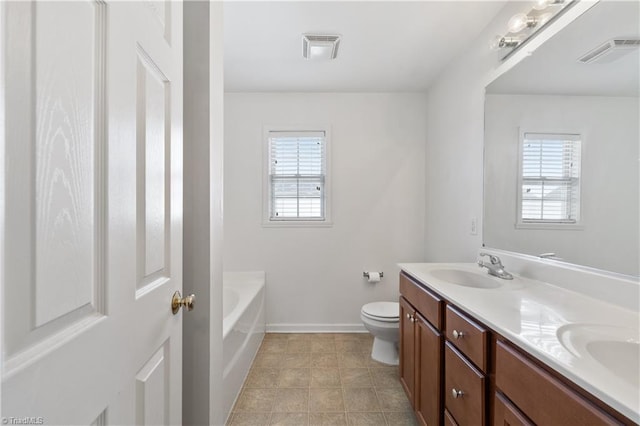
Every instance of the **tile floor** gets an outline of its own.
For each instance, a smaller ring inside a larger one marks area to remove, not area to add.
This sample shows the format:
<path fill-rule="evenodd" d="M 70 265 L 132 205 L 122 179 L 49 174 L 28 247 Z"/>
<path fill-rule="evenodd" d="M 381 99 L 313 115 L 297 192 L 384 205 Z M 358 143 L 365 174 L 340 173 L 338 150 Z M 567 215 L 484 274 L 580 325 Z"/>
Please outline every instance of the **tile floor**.
<path fill-rule="evenodd" d="M 400 426 L 417 424 L 409 402 L 398 379 L 398 368 L 372 361 L 370 355 L 373 338 L 367 334 L 267 334 L 261 346 L 227 424 L 232 425 L 341 425 Z"/>

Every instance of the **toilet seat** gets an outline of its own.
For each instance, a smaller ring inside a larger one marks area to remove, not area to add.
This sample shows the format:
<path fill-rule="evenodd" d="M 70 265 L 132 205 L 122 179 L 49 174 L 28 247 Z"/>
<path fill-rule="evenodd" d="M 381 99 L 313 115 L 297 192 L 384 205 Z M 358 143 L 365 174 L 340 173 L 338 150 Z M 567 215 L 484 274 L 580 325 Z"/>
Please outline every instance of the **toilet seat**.
<path fill-rule="evenodd" d="M 399 322 L 399 303 L 395 302 L 373 302 L 363 306 L 361 310 L 362 315 L 370 319 L 383 322 Z"/>

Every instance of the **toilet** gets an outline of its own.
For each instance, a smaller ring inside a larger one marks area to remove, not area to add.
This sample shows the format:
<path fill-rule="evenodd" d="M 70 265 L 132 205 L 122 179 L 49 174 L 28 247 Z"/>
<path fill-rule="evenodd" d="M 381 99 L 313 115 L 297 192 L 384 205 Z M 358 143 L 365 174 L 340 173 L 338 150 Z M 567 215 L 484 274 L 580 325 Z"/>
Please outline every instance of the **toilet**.
<path fill-rule="evenodd" d="M 365 327 L 374 337 L 372 352 L 371 356 L 374 360 L 391 365 L 398 365 L 399 361 L 398 351 L 399 331 L 399 303 L 395 302 L 372 302 L 364 305 L 361 310 L 361 318 Z"/>

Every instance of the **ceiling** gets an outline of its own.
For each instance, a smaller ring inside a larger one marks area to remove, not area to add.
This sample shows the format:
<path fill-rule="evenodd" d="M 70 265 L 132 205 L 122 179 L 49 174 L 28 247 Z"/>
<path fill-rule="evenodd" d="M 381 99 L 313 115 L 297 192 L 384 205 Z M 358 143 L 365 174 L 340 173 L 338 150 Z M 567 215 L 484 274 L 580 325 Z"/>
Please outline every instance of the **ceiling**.
<path fill-rule="evenodd" d="M 349 92 L 424 91 L 447 63 L 463 50 L 493 18 L 506 1 L 448 1 L 292 1 L 224 2 L 224 48 L 225 90 L 233 92 Z M 337 59 L 330 61 L 309 61 L 302 57 L 302 33 L 315 33 L 342 35 Z"/>
<path fill-rule="evenodd" d="M 579 95 L 604 96 L 638 96 L 640 91 L 640 53 L 639 49 L 610 63 L 595 63 L 585 64 L 578 62 L 578 58 L 613 38 L 640 38 L 640 1 L 602 1 L 590 9 L 535 51 L 532 56 L 527 58 L 489 85 L 487 89 L 489 93 L 524 94 Z"/>

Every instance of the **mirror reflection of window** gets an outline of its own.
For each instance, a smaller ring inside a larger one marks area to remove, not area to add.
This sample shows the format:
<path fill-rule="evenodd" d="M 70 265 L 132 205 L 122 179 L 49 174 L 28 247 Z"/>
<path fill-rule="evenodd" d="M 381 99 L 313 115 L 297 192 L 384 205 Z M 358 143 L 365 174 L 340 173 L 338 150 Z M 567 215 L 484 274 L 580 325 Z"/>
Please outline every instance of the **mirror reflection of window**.
<path fill-rule="evenodd" d="M 540 223 L 562 223 L 575 224 L 579 222 L 580 206 L 580 175 L 581 137 L 576 134 L 556 134 L 524 133 L 521 144 L 519 198 L 518 196 L 519 209 L 518 222 L 531 224 Z"/>

